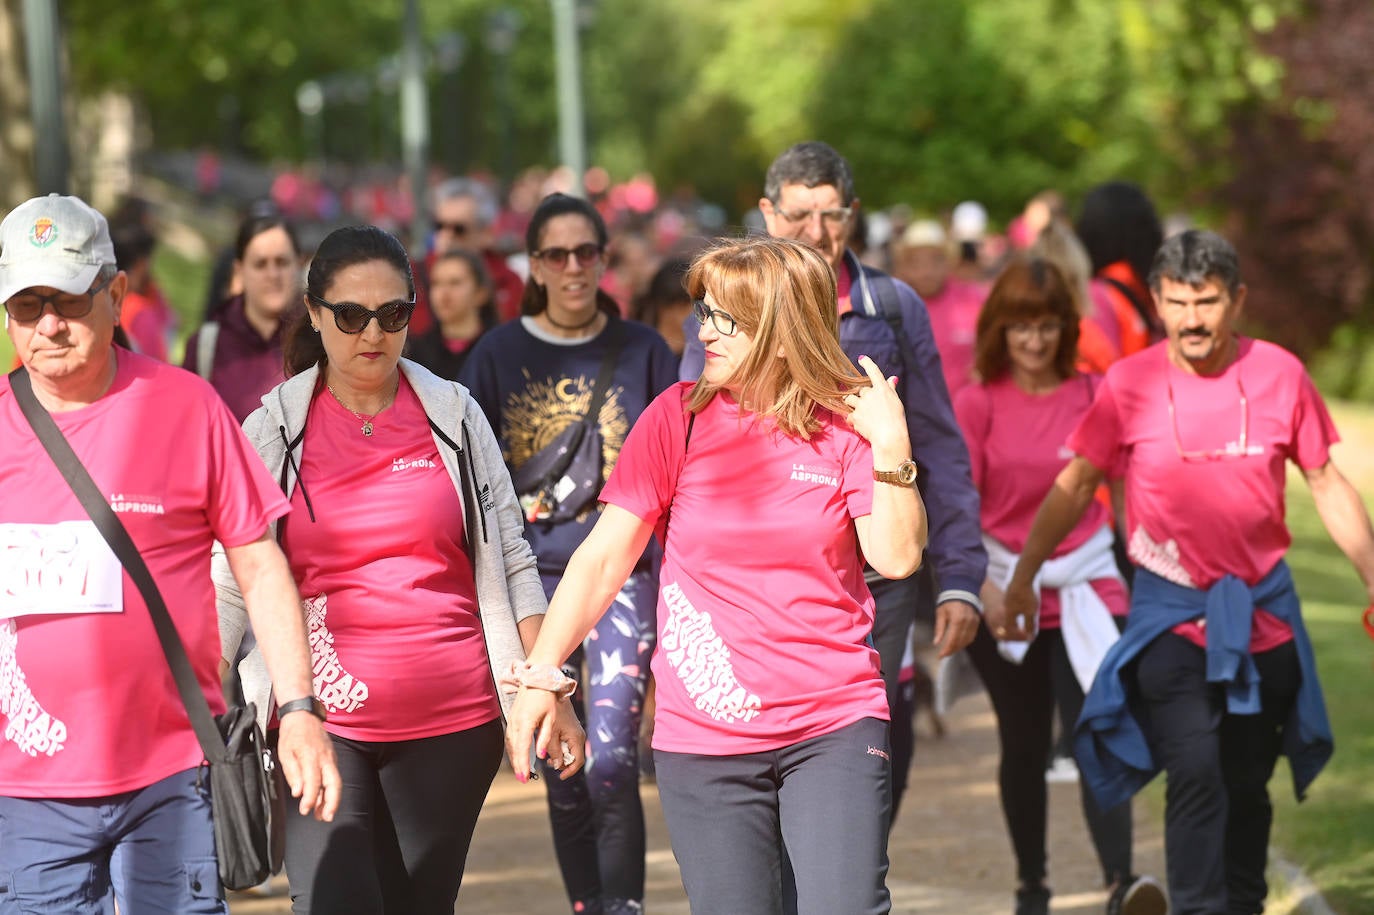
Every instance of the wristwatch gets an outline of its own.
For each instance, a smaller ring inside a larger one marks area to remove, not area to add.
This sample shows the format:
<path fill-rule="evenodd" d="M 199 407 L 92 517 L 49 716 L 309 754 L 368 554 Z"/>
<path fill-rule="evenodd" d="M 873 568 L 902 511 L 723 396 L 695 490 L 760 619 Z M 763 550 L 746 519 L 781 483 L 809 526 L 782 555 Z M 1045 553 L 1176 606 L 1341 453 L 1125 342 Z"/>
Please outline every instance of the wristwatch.
<path fill-rule="evenodd" d="M 308 711 L 322 722 L 327 721 L 327 709 L 320 699 L 314 696 L 307 696 L 279 704 L 277 708 L 277 715 L 278 719 L 284 718 L 287 714 L 300 711 Z"/>
<path fill-rule="evenodd" d="M 900 463 L 895 471 L 885 471 L 874 469 L 873 476 L 875 481 L 904 486 L 912 486 L 917 478 L 917 464 L 911 460 L 907 460 Z"/>

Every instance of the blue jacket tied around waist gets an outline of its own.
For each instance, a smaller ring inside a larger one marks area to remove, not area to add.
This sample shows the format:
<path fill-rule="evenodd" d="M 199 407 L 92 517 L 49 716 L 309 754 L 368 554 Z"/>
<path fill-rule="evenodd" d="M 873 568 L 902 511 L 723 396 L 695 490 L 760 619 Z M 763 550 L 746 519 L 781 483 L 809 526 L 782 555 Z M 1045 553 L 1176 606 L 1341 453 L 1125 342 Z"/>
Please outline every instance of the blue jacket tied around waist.
<path fill-rule="evenodd" d="M 1260 709 L 1259 677 L 1249 647 L 1253 609 L 1259 605 L 1292 628 L 1302 676 L 1294 706 L 1283 728 L 1282 753 L 1289 758 L 1295 793 L 1299 800 L 1333 753 L 1333 739 L 1318 678 L 1311 643 L 1302 620 L 1297 593 L 1287 563 L 1281 561 L 1253 588 L 1230 574 L 1205 591 L 1177 585 L 1143 569 L 1136 569 L 1131 609 L 1123 636 L 1108 652 L 1087 695 L 1075 730 L 1074 747 L 1081 773 L 1104 810 L 1126 801 L 1160 771 L 1148 747 L 1148 736 L 1136 715 L 1139 699 L 1131 664 L 1150 643 L 1176 626 L 1202 616 L 1205 620 L 1207 681 L 1225 686 L 1228 711 L 1233 714 L 1256 714 Z"/>

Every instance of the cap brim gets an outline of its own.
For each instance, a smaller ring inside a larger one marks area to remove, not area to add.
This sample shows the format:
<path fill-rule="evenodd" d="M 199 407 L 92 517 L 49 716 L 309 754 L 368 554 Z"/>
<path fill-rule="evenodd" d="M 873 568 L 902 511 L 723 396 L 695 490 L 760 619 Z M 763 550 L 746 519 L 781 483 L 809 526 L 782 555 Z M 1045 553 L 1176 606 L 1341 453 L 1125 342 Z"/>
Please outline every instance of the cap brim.
<path fill-rule="evenodd" d="M 66 293 L 77 295 L 87 293 L 101 269 L 102 264 L 75 264 L 40 258 L 33 259 L 0 267 L 0 302 L 6 301 L 23 290 L 36 287 L 50 287 Z"/>

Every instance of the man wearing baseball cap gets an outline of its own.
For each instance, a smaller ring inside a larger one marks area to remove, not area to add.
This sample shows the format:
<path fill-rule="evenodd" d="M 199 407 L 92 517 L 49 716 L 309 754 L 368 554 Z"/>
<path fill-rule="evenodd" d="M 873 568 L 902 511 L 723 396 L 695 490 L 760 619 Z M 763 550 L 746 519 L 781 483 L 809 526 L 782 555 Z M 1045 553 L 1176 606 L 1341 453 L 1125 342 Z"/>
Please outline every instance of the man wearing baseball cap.
<path fill-rule="evenodd" d="M 111 912 L 114 899 L 125 912 L 226 913 L 218 878 L 207 781 L 197 775 L 203 758 L 141 594 L 123 570 L 21 412 L 13 386 L 25 379 L 127 530 L 159 586 L 212 711 L 223 711 L 218 674 L 220 648 L 209 562 L 212 542 L 222 543 L 249 602 L 250 616 L 281 699 L 312 696 L 311 666 L 298 594 L 268 525 L 289 510 L 285 500 L 212 388 L 194 376 L 113 344 L 128 278 L 118 271 L 105 217 L 78 198 L 53 194 L 24 202 L 0 222 L 0 289 L 9 337 L 23 366 L 0 383 L 0 437 L 7 445 L 0 475 L 0 823 L 0 915 L 25 910 Z M 279 758 L 301 813 L 331 819 L 338 802 L 339 778 L 322 724 L 308 713 L 282 715 Z"/>

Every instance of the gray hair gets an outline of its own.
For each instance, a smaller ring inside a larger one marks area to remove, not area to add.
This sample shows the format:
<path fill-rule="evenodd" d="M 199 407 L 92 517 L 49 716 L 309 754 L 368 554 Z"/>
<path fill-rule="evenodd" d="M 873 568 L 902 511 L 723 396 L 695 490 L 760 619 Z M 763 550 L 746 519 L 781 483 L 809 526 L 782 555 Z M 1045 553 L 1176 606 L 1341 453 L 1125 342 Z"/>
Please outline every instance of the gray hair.
<path fill-rule="evenodd" d="M 93 280 L 92 285 L 97 285 L 112 282 L 120 269 L 118 265 L 114 263 L 107 263 L 102 265 Z"/>
<path fill-rule="evenodd" d="M 483 183 L 474 179 L 463 177 L 458 177 L 444 181 L 433 189 L 433 201 L 436 207 L 439 202 L 461 198 L 470 198 L 476 202 L 476 217 L 483 228 L 491 225 L 498 218 L 499 212 L 498 202 L 490 189 Z"/>
<path fill-rule="evenodd" d="M 810 141 L 796 144 L 779 155 L 768 168 L 765 180 L 765 197 L 776 204 L 779 200 L 782 188 L 787 185 L 799 184 L 809 188 L 830 184 L 837 189 L 845 206 L 850 205 L 855 197 L 854 181 L 849 164 L 834 148 L 821 141 Z"/>
<path fill-rule="evenodd" d="M 1233 297 L 1238 290 L 1241 280 L 1237 253 L 1231 243 L 1215 232 L 1194 229 L 1182 232 L 1165 240 L 1154 257 L 1148 280 L 1151 290 L 1158 293 L 1163 279 L 1198 287 L 1210 281 L 1220 283 Z"/>

